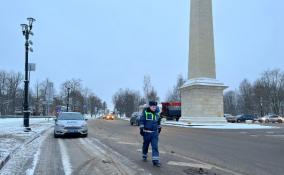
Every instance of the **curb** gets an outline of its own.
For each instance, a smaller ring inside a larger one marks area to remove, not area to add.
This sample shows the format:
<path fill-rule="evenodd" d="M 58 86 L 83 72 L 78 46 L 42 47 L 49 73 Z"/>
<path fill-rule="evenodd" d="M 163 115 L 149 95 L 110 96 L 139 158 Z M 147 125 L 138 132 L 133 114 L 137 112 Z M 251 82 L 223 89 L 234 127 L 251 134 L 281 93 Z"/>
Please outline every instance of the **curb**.
<path fill-rule="evenodd" d="M 48 128 L 44 130 L 39 133 L 35 134 L 35 136 L 29 139 L 22 144 L 18 146 L 12 151 L 1 161 L 0 162 L 0 171 L 3 168 L 10 159 L 12 154 L 14 154 L 19 149 L 24 146 L 27 145 L 36 139 L 49 130 L 52 126 L 48 127 Z"/>

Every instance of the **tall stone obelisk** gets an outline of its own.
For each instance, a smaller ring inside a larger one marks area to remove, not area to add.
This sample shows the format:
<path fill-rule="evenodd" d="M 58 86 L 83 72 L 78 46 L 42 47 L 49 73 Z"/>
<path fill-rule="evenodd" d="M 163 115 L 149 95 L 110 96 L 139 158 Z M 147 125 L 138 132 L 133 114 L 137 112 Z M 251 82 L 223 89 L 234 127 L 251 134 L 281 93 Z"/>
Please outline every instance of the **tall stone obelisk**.
<path fill-rule="evenodd" d="M 188 80 L 181 88 L 182 115 L 181 120 L 183 120 L 197 123 L 226 122 L 223 116 L 223 90 L 227 87 L 216 79 L 215 61 L 214 42 L 212 8 L 212 0 L 191 0 L 190 17 L 190 34 L 189 53 Z"/>

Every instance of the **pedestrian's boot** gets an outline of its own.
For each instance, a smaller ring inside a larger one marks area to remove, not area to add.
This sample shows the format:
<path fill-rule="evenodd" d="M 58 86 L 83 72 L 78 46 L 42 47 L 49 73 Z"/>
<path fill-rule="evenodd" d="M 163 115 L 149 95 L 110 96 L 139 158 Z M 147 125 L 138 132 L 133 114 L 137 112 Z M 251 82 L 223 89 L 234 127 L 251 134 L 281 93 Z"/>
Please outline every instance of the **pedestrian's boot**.
<path fill-rule="evenodd" d="M 147 162 L 147 157 L 148 156 L 144 155 L 143 154 L 142 159 L 144 162 Z"/>
<path fill-rule="evenodd" d="M 161 163 L 158 161 L 153 161 L 153 166 L 157 167 L 161 167 Z"/>

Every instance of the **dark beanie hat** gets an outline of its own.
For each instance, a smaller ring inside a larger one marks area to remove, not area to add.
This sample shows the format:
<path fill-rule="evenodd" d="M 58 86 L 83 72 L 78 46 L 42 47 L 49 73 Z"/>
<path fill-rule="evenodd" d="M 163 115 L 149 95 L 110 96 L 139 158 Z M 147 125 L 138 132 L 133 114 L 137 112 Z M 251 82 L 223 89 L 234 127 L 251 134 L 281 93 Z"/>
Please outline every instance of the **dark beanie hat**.
<path fill-rule="evenodd" d="M 149 106 L 157 106 L 157 102 L 155 101 L 149 101 Z"/>

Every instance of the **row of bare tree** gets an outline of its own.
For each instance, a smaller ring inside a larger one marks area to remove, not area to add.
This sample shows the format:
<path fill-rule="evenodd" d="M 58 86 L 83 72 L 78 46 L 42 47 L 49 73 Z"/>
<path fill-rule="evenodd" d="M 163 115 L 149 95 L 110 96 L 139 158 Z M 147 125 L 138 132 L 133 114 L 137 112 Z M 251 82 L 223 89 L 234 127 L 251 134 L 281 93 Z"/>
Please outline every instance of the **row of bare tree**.
<path fill-rule="evenodd" d="M 132 90 L 128 89 L 119 89 L 113 96 L 113 102 L 115 110 L 121 115 L 126 115 L 124 116 L 130 117 L 133 112 L 138 111 L 140 106 L 145 104 L 152 100 L 157 101 L 159 101 L 160 97 L 159 99 L 157 92 L 153 86 L 152 85 L 150 76 L 144 76 L 143 85 L 143 90 L 144 94 L 142 97 L 139 91 Z M 177 79 L 177 82 L 173 89 L 168 92 L 166 99 L 166 101 L 180 101 L 180 92 L 179 88 L 183 85 L 185 81 L 183 77 L 180 74 Z"/>
<path fill-rule="evenodd" d="M 151 79 L 150 76 L 144 76 L 143 85 L 144 96 L 141 96 L 139 91 L 132 90 L 128 89 L 120 89 L 114 94 L 112 99 L 114 106 L 116 112 L 121 115 L 126 115 L 124 116 L 130 117 L 132 113 L 139 110 L 139 106 L 143 105 L 149 101 L 152 100 L 159 101 L 159 98 L 157 92 L 151 83 Z"/>
<path fill-rule="evenodd" d="M 6 114 L 13 113 L 20 108 L 20 110 L 22 105 L 23 91 L 21 84 L 23 79 L 23 75 L 19 73 L 10 72 L 0 71 L 0 114 Z"/>
<path fill-rule="evenodd" d="M 238 90 L 233 91 L 229 91 L 224 94 L 224 112 L 229 113 L 234 115 L 241 114 L 253 114 L 258 116 L 262 116 L 268 114 L 275 114 L 284 116 L 284 72 L 282 72 L 278 69 L 270 70 L 266 71 L 261 74 L 260 78 L 251 83 L 246 79 L 243 80 L 240 85 Z"/>
<path fill-rule="evenodd" d="M 107 110 L 107 105 L 105 101 L 103 101 L 90 90 L 87 88 L 83 88 L 81 80 L 77 79 L 73 79 L 65 81 L 61 86 L 59 94 L 57 94 L 54 87 L 53 82 L 48 79 L 36 84 L 33 89 L 30 84 L 29 95 L 29 105 L 33 115 L 53 115 L 55 111 L 57 106 L 67 106 L 67 88 L 69 88 L 69 102 L 70 110 L 79 112 L 84 113 L 98 114 L 100 112 Z M 20 114 L 22 113 L 23 99 L 23 75 L 19 73 L 0 71 L 0 115 L 9 115 Z"/>

